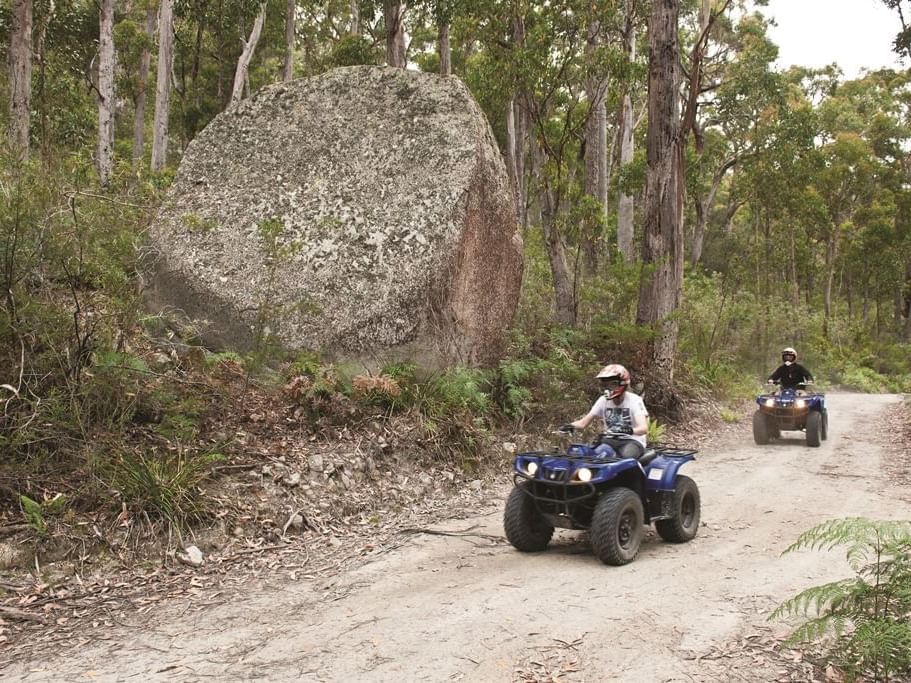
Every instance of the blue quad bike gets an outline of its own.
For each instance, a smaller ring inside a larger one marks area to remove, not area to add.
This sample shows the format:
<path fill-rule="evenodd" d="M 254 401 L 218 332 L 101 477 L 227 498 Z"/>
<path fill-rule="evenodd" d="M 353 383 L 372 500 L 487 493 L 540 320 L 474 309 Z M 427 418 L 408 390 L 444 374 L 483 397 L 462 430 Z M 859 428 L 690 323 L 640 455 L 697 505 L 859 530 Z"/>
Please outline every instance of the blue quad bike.
<path fill-rule="evenodd" d="M 800 384 L 795 388 L 787 387 L 778 392 L 760 395 L 756 400 L 758 407 L 753 416 L 753 432 L 755 444 L 767 445 L 771 440 L 781 438 L 781 431 L 798 430 L 805 431 L 806 446 L 819 447 L 822 441 L 827 439 L 828 425 L 828 416 L 824 393 L 806 393 L 807 384 Z"/>
<path fill-rule="evenodd" d="M 666 541 L 677 543 L 688 542 L 696 536 L 700 524 L 701 506 L 699 489 L 692 479 L 677 472 L 682 465 L 693 460 L 697 451 L 666 445 L 654 445 L 639 458 L 621 458 L 603 439 L 612 435 L 600 435 L 593 445 L 572 443 L 563 451 L 537 451 L 517 454 L 514 463 L 514 487 L 506 501 L 504 524 L 507 539 L 518 551 L 535 552 L 546 550 L 556 527 L 574 530 L 589 530 L 594 554 L 605 564 L 617 566 L 627 564 L 637 557 L 644 534 L 644 525 L 654 523 L 658 535 Z"/>

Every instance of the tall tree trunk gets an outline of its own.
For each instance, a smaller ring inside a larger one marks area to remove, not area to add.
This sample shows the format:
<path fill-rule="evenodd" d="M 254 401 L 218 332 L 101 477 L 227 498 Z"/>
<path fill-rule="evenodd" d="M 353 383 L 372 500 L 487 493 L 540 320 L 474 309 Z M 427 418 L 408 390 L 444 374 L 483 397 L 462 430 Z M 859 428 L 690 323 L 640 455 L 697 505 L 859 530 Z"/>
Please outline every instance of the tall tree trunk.
<path fill-rule="evenodd" d="M 907 261 L 905 267 L 905 274 L 904 285 L 902 289 L 902 313 L 904 320 L 902 331 L 902 335 L 905 341 L 911 341 L 911 261 Z"/>
<path fill-rule="evenodd" d="M 101 0 L 99 7 L 99 51 L 98 74 L 98 121 L 97 166 L 101 185 L 106 187 L 109 183 L 113 165 L 115 100 L 114 94 L 115 50 L 113 39 L 113 26 L 114 0 Z"/>
<path fill-rule="evenodd" d="M 141 163 L 144 153 L 145 112 L 148 88 L 148 82 L 151 60 L 151 50 L 148 46 L 143 48 L 140 58 L 138 73 L 138 88 L 134 104 L 134 126 L 132 160 L 134 168 L 138 168 Z M 156 21 L 156 10 L 151 7 L 146 10 L 145 32 L 149 39 L 147 44 L 150 45 L 154 36 Z"/>
<path fill-rule="evenodd" d="M 794 310 L 798 310 L 800 305 L 800 289 L 797 269 L 796 242 L 794 234 L 794 230 L 788 230 L 790 240 L 789 247 L 789 277 L 791 281 L 791 303 Z"/>
<path fill-rule="evenodd" d="M 544 234 L 545 246 L 547 251 L 553 282 L 555 301 L 555 321 L 559 324 L 569 326 L 575 326 L 576 316 L 574 296 L 570 270 L 567 263 L 565 245 L 555 223 L 559 209 L 559 199 L 555 197 L 552 190 L 546 188 L 541 192 L 542 212 L 542 217 L 541 221 Z"/>
<path fill-rule="evenodd" d="M 585 169 L 584 190 L 587 195 L 592 197 L 600 204 L 599 219 L 605 216 L 607 211 L 607 116 L 605 100 L 607 79 L 596 77 L 585 82 L 586 93 L 590 109 L 585 128 Z M 596 272 L 601 251 L 601 230 L 594 229 L 586 238 L 584 244 L 585 268 L 590 275 Z M 601 41 L 600 35 L 601 29 L 599 22 L 592 22 L 588 28 L 586 52 L 590 54 L 596 50 Z"/>
<path fill-rule="evenodd" d="M 31 105 L 32 45 L 33 0 L 13 0 L 12 9 L 9 56 L 10 74 L 9 124 L 8 137 L 12 151 L 17 158 L 24 160 L 28 158 Z"/>
<path fill-rule="evenodd" d="M 515 93 L 511 101 L 509 115 L 513 119 L 514 133 L 514 143 L 511 147 L 512 153 L 512 164 L 514 171 L 514 183 L 519 214 L 519 222 L 523 229 L 528 226 L 528 194 L 526 172 L 526 158 L 529 123 L 526 92 L 520 86 Z M 526 33 L 524 17 L 516 13 L 512 19 L 512 42 L 517 50 L 524 46 Z"/>
<path fill-rule="evenodd" d="M 349 34 L 355 36 L 361 36 L 360 0 L 350 0 L 349 7 L 350 19 L 349 30 Z"/>
<path fill-rule="evenodd" d="M 835 264 L 837 253 L 837 228 L 841 225 L 841 221 L 839 220 L 829 235 L 826 242 L 825 265 L 824 300 L 824 309 L 823 332 L 825 338 L 829 337 L 829 323 L 832 313 L 832 294 L 835 271 Z"/>
<path fill-rule="evenodd" d="M 628 262 L 635 261 L 634 238 L 634 197 L 621 189 L 618 201 L 618 249 L 622 257 Z M 632 101 L 628 86 L 622 98 L 619 129 L 620 145 L 620 165 L 622 169 L 632 163 L 634 156 L 634 138 Z M 627 0 L 625 10 L 624 49 L 630 62 L 634 62 L 636 57 L 636 31 L 634 11 L 634 0 Z"/>
<path fill-rule="evenodd" d="M 516 200 L 517 219 L 521 220 L 521 209 L 519 199 L 519 191 L 518 189 L 520 181 L 517 168 L 516 152 L 517 148 L 515 98 L 514 96 L 507 104 L 506 119 L 506 141 L 504 154 L 508 173 L 510 178 L 514 196 Z"/>
<path fill-rule="evenodd" d="M 46 41 L 48 29 L 56 14 L 56 0 L 49 0 L 48 9 L 40 25 L 36 28 L 35 45 L 35 60 L 38 66 L 38 70 L 36 98 L 36 106 L 39 120 L 38 127 L 43 152 L 47 157 L 51 144 L 49 133 L 49 107 L 47 99 L 47 60 Z"/>
<path fill-rule="evenodd" d="M 260 4 L 260 9 L 256 17 L 250 34 L 246 41 L 242 40 L 243 48 L 236 67 L 230 104 L 235 104 L 243 98 L 244 90 L 248 83 L 249 66 L 261 35 L 266 11 L 266 2 Z"/>
<path fill-rule="evenodd" d="M 648 167 L 643 211 L 644 227 L 643 261 L 646 265 L 640 283 L 637 323 L 644 326 L 653 326 L 656 334 L 651 349 L 652 362 L 672 381 L 679 328 L 674 315 L 680 303 L 682 288 L 684 251 L 681 212 L 683 186 L 679 174 L 682 164 L 683 146 L 681 142 L 678 97 L 678 32 L 679 0 L 653 0 L 649 24 L 649 49 L 647 160 Z"/>
<path fill-rule="evenodd" d="M 159 29 L 159 44 L 156 89 L 156 97 L 153 130 L 153 138 L 151 160 L 151 170 L 155 172 L 160 171 L 167 162 L 167 151 L 171 85 L 171 74 L 174 54 L 173 47 L 174 36 L 173 23 L 173 0 L 160 0 L 158 23 Z"/>
<path fill-rule="evenodd" d="M 404 32 L 404 14 L 405 10 L 404 3 L 393 0 L 384 0 L 384 18 L 386 30 L 385 38 L 386 46 L 386 63 L 390 66 L 400 68 L 406 68 L 406 54 Z"/>
<path fill-rule="evenodd" d="M 694 226 L 693 239 L 690 257 L 691 264 L 695 266 L 700 262 L 703 250 L 708 217 L 716 195 L 724 176 L 736 163 L 736 158 L 730 158 L 724 162 L 720 168 L 714 174 L 709 191 L 703 199 L 695 198 L 696 223 Z"/>
<path fill-rule="evenodd" d="M 440 75 L 448 76 L 452 74 L 451 65 L 451 57 L 450 36 L 449 34 L 450 28 L 448 20 L 446 21 L 440 21 L 438 28 L 438 48 L 440 64 L 439 71 Z"/>
<path fill-rule="evenodd" d="M 283 80 L 286 82 L 293 80 L 295 39 L 296 33 L 295 29 L 296 21 L 296 0 L 287 0 L 286 13 L 285 33 L 286 45 L 283 69 Z"/>

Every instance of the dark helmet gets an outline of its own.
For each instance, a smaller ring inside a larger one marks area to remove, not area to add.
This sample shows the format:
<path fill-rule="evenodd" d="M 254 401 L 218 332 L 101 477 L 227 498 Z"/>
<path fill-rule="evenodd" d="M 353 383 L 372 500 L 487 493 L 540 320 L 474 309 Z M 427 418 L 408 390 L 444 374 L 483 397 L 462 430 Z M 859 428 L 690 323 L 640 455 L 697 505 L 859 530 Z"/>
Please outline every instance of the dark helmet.
<path fill-rule="evenodd" d="M 795 349 L 791 347 L 785 347 L 781 353 L 782 361 L 786 363 L 791 363 L 796 362 L 797 358 L 797 353 Z"/>
<path fill-rule="evenodd" d="M 597 376 L 606 398 L 613 399 L 622 395 L 627 389 L 630 383 L 630 374 L 623 365 L 616 364 L 609 364 L 601 369 Z"/>

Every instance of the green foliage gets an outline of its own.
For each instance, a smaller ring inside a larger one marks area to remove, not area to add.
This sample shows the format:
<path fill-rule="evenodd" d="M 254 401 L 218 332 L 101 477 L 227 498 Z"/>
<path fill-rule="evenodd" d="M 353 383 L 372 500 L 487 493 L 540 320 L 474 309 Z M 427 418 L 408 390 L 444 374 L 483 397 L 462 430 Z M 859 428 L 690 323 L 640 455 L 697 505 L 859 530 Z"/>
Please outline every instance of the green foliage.
<path fill-rule="evenodd" d="M 164 520 L 177 529 L 184 529 L 190 523 L 203 519 L 209 511 L 198 487 L 209 475 L 213 464 L 223 459 L 220 453 L 192 454 L 181 448 L 161 452 L 156 450 L 148 452 L 125 452 L 110 461 L 103 458 L 97 463 L 105 480 L 120 496 L 133 513 L 146 513 L 152 518 Z"/>
<path fill-rule="evenodd" d="M 648 443 L 659 443 L 663 441 L 666 433 L 666 426 L 651 418 L 648 418 L 648 429 L 646 437 Z"/>
<path fill-rule="evenodd" d="M 730 424 L 734 424 L 739 422 L 741 418 L 740 414 L 727 408 L 722 408 L 719 412 L 719 417 L 725 422 Z"/>
<path fill-rule="evenodd" d="M 788 553 L 803 549 L 828 551 L 840 546 L 846 547 L 846 557 L 856 577 L 809 588 L 779 606 L 769 618 L 778 618 L 787 615 L 809 616 L 790 637 L 790 642 L 805 642 L 822 638 L 830 657 L 846 674 L 849 680 L 898 681 L 911 674 L 911 624 L 907 621 L 911 606 L 911 521 L 878 521 L 861 518 L 847 518 L 827 521 L 805 532 L 783 552 Z"/>
<path fill-rule="evenodd" d="M 375 65 L 382 61 L 383 55 L 366 37 L 349 35 L 343 37 L 335 44 L 329 56 L 327 67 L 339 67 L 361 65 Z"/>
<path fill-rule="evenodd" d="M 181 216 L 181 224 L 191 233 L 203 233 L 211 231 L 217 227 L 217 223 L 212 220 L 202 218 L 195 214 L 185 214 Z"/>
<path fill-rule="evenodd" d="M 245 364 L 244 358 L 236 352 L 232 351 L 224 351 L 215 353 L 207 353 L 204 357 L 204 363 L 207 368 L 222 366 L 234 366 L 238 368 L 243 368 Z"/>
<path fill-rule="evenodd" d="M 25 495 L 20 495 L 19 498 L 21 508 L 28 524 L 38 533 L 44 535 L 47 531 L 47 524 L 44 518 L 44 512 L 42 506 L 38 503 Z"/>
<path fill-rule="evenodd" d="M 54 496 L 38 502 L 23 494 L 19 495 L 20 507 L 27 522 L 40 536 L 48 532 L 47 517 L 61 515 L 67 508 L 68 498 L 60 492 Z"/>

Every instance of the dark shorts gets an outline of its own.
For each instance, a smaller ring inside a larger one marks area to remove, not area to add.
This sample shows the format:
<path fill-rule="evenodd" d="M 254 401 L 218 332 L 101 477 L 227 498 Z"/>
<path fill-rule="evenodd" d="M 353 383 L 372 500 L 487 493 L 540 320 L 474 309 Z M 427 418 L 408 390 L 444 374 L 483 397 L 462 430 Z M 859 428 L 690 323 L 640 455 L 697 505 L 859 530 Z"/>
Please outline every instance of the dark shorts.
<path fill-rule="evenodd" d="M 607 437 L 602 439 L 602 443 L 610 445 L 621 458 L 638 458 L 644 454 L 645 450 L 641 443 L 635 440 L 627 439 L 616 439 Z"/>

